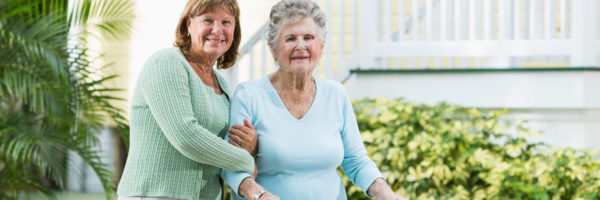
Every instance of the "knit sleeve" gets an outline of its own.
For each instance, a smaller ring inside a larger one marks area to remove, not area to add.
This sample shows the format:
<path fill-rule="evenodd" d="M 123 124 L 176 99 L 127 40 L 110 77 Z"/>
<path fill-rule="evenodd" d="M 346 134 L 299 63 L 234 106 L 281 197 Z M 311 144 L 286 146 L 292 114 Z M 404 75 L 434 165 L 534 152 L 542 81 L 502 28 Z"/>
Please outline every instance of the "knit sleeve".
<path fill-rule="evenodd" d="M 254 162 L 252 156 L 243 149 L 231 145 L 216 135 L 211 133 L 205 128 L 199 124 L 197 119 L 193 116 L 192 102 L 190 94 L 189 78 L 185 69 L 185 62 L 172 55 L 166 54 L 155 54 L 146 64 L 140 75 L 138 85 L 142 85 L 142 94 L 155 120 L 171 145 L 185 156 L 197 162 L 214 166 L 232 171 L 241 171 L 252 173 L 254 169 Z"/>
<path fill-rule="evenodd" d="M 243 84 L 240 84 L 235 91 L 234 97 L 232 99 L 231 105 L 229 126 L 236 124 L 243 124 L 244 118 L 248 119 L 254 124 L 253 112 L 249 105 L 251 105 L 250 100 L 246 94 L 247 92 Z M 221 171 L 221 176 L 224 181 L 232 188 L 232 195 L 238 198 L 243 198 L 238 192 L 241 182 L 247 177 L 251 176 L 251 174 L 243 172 L 232 172 L 225 169 Z M 227 140 L 228 135 L 225 139 Z"/>

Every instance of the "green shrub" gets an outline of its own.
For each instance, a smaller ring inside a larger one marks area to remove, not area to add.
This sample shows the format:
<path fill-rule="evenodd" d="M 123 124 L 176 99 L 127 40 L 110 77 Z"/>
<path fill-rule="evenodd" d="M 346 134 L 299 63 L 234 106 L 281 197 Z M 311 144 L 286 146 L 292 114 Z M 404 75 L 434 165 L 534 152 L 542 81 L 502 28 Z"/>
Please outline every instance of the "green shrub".
<path fill-rule="evenodd" d="M 409 103 L 400 99 L 364 99 L 353 102 L 361 134 L 370 157 L 375 161 L 394 191 L 411 199 L 600 199 L 600 163 L 592 158 L 592 153 L 583 150 L 579 150 L 550 147 L 540 143 L 527 143 L 526 136 L 540 134 L 528 129 L 520 122 L 511 124 L 498 120 L 507 110 L 486 111 L 481 109 L 466 108 L 442 103 L 433 106 Z M 344 177 L 349 199 L 367 199 L 358 187 L 354 186 Z M 511 130 L 515 130 L 518 134 L 507 134 Z"/>

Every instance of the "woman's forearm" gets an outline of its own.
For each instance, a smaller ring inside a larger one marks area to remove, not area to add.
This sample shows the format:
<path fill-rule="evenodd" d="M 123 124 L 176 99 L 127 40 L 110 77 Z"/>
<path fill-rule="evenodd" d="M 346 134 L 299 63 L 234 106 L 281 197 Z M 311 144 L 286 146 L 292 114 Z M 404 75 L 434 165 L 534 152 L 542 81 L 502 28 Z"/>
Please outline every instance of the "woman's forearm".
<path fill-rule="evenodd" d="M 245 178 L 241 183 L 238 189 L 238 194 L 248 199 L 253 199 L 253 195 L 257 193 L 260 190 L 264 188 L 255 182 L 254 178 L 250 177 L 247 178 Z"/>
<path fill-rule="evenodd" d="M 378 196 L 382 195 L 385 189 L 385 187 L 390 187 L 385 182 L 383 178 L 377 178 L 368 189 L 367 192 L 368 195 L 376 198 Z"/>
<path fill-rule="evenodd" d="M 377 178 L 369 188 L 368 187 L 367 193 L 368 195 L 373 197 L 377 200 L 407 200 L 406 198 L 399 196 L 393 192 L 393 191 L 383 178 Z"/>

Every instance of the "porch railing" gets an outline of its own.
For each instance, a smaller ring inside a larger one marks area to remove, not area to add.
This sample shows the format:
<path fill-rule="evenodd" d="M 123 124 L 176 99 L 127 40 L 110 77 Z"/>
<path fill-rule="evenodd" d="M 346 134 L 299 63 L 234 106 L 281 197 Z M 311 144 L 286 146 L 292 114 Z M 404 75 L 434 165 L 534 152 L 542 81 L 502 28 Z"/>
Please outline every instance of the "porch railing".
<path fill-rule="evenodd" d="M 467 68 L 504 68 L 538 66 L 597 66 L 600 49 L 600 23 L 598 13 L 600 9 L 600 2 L 593 0 L 374 0 L 318 0 L 317 2 L 326 13 L 328 35 L 323 56 L 317 69 L 317 73 L 321 78 L 343 80 L 351 69 L 442 69 Z M 240 50 L 241 57 L 237 65 L 231 72 L 232 86 L 238 82 L 258 78 L 275 70 L 276 66 L 264 40 L 266 24 Z"/>

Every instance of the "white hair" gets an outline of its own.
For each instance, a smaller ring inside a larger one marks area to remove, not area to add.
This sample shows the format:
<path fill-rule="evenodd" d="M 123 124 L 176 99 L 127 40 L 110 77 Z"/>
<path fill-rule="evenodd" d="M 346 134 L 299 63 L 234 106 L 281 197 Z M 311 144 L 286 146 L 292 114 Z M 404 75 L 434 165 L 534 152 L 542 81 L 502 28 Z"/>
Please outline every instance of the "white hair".
<path fill-rule="evenodd" d="M 282 27 L 288 24 L 296 22 L 306 17 L 311 17 L 317 25 L 317 35 L 320 41 L 324 43 L 327 34 L 326 27 L 326 17 L 318 5 L 314 2 L 310 0 L 281 0 L 271 8 L 270 19 L 266 39 L 269 46 L 272 52 L 276 49 L 277 44 Z"/>

